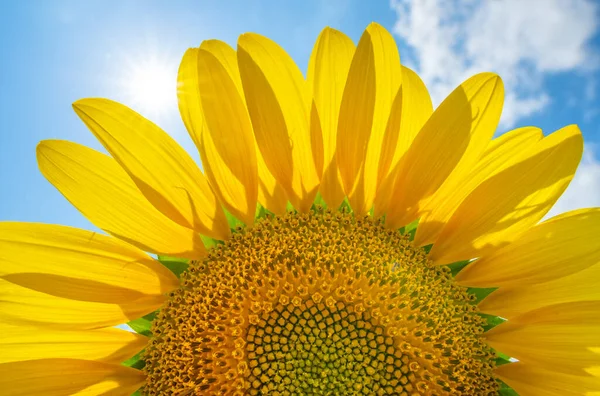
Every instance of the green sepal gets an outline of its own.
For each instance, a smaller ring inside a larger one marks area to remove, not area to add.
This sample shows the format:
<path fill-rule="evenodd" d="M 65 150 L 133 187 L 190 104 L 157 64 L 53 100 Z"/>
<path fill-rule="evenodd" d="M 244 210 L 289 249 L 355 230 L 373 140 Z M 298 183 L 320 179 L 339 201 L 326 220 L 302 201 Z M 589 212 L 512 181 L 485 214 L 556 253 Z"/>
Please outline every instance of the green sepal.
<path fill-rule="evenodd" d="M 314 209 L 318 206 L 322 207 L 324 209 L 328 208 L 327 207 L 327 205 L 322 196 L 320 192 L 317 192 L 312 207 Z"/>
<path fill-rule="evenodd" d="M 347 197 L 345 197 L 343 202 L 341 204 L 338 209 L 340 211 L 345 211 L 348 213 L 353 213 L 353 210 Z"/>
<path fill-rule="evenodd" d="M 188 259 L 172 257 L 168 256 L 163 256 L 159 255 L 158 258 L 159 261 L 179 278 L 180 276 L 188 267 L 189 260 Z"/>
<path fill-rule="evenodd" d="M 264 218 L 271 213 L 263 206 L 259 203 L 257 203 L 257 205 L 255 213 L 255 220 L 258 220 Z"/>
<path fill-rule="evenodd" d="M 478 314 L 487 320 L 487 325 L 484 325 L 484 331 L 488 331 L 497 326 L 505 322 L 505 320 L 500 317 L 488 314 L 482 313 Z"/>
<path fill-rule="evenodd" d="M 223 208 L 224 212 L 226 216 L 230 229 L 235 230 L 239 227 L 245 227 L 245 224 L 240 220 L 232 214 L 224 207 Z"/>
<path fill-rule="evenodd" d="M 418 228 L 419 219 L 418 219 L 404 226 L 399 229 L 400 233 L 404 235 L 404 234 L 408 234 L 411 241 L 415 239 L 414 238 L 416 234 L 417 226 Z M 428 251 L 427 249 L 427 253 L 428 253 L 431 248 L 430 247 Z"/>
<path fill-rule="evenodd" d="M 286 211 L 289 212 L 296 212 L 295 208 L 294 207 L 290 201 L 288 201 L 286 205 Z"/>
<path fill-rule="evenodd" d="M 475 302 L 478 303 L 481 301 L 494 291 L 498 289 L 496 288 L 468 288 L 467 291 L 471 294 L 475 296 L 476 298 Z"/>
<path fill-rule="evenodd" d="M 465 267 L 472 261 L 470 260 L 462 260 L 464 261 L 460 261 L 449 264 L 448 266 L 450 269 L 453 277 L 454 277 Z"/>
<path fill-rule="evenodd" d="M 140 370 L 144 368 L 146 363 L 145 362 L 142 357 L 144 352 L 144 350 L 142 350 L 132 357 L 123 362 L 122 365 Z"/>
<path fill-rule="evenodd" d="M 519 396 L 519 394 L 513 389 L 508 385 L 502 381 L 499 380 L 500 384 L 500 388 L 498 392 L 498 396 Z"/>
<path fill-rule="evenodd" d="M 139 318 L 138 318 L 127 323 L 134 331 L 138 333 L 149 337 L 152 336 L 151 330 L 151 326 L 152 322 L 155 318 L 158 311 L 156 311 Z"/>
<path fill-rule="evenodd" d="M 204 245 L 207 250 L 209 250 L 215 247 L 216 245 L 223 244 L 223 241 L 206 236 L 202 235 L 200 235 L 201 240 L 202 240 Z"/>

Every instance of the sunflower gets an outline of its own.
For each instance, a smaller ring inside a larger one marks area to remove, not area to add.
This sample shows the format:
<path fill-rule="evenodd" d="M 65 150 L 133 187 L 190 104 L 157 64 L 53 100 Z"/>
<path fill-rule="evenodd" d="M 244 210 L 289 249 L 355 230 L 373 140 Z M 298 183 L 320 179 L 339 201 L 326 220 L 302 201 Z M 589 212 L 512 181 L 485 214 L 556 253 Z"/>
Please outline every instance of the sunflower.
<path fill-rule="evenodd" d="M 378 24 L 369 25 L 357 45 L 339 31 L 325 28 L 314 46 L 306 77 L 278 44 L 258 34 L 242 34 L 235 50 L 221 41 L 209 40 L 185 53 L 178 74 L 179 110 L 202 159 L 203 173 L 186 152 L 154 124 L 122 105 L 106 99 L 82 99 L 73 104 L 75 111 L 111 156 L 71 142 L 50 140 L 39 143 L 37 157 L 41 173 L 90 221 L 109 235 L 56 225 L 0 222 L 1 299 L 0 386 L 4 395 L 129 395 L 137 391 L 145 395 L 507 395 L 580 395 L 600 390 L 600 338 L 600 287 L 600 208 L 580 209 L 540 222 L 572 179 L 582 154 L 582 136 L 576 126 L 568 126 L 546 136 L 536 127 L 519 128 L 493 139 L 500 117 L 504 93 L 501 79 L 493 73 L 476 74 L 457 87 L 435 111 L 424 83 L 412 70 L 401 65 L 395 39 Z M 136 333 L 114 327 L 128 322 Z"/>

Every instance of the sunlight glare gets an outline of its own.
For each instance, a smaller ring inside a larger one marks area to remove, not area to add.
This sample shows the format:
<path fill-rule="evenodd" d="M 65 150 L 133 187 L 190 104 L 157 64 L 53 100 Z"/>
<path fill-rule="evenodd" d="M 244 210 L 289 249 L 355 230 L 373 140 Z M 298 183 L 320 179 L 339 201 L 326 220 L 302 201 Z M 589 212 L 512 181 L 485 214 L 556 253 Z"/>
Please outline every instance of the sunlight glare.
<path fill-rule="evenodd" d="M 176 103 L 176 75 L 177 71 L 176 66 L 165 61 L 161 61 L 158 57 L 153 56 L 146 59 L 137 59 L 138 63 L 132 63 L 128 71 L 124 77 L 123 83 L 125 92 L 135 109 L 147 116 L 152 117 L 160 117 L 173 110 Z"/>

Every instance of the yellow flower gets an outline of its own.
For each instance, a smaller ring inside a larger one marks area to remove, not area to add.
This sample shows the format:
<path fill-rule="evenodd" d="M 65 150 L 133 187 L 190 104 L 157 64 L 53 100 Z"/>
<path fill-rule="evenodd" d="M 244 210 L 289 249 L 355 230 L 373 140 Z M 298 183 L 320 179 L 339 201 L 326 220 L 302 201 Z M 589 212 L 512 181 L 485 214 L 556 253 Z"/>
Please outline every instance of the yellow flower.
<path fill-rule="evenodd" d="M 538 224 L 568 185 L 582 156 L 582 136 L 574 125 L 545 136 L 535 127 L 520 128 L 493 139 L 503 104 L 503 82 L 493 73 L 480 73 L 461 84 L 434 112 L 425 86 L 414 72 L 401 65 L 394 38 L 378 24 L 369 25 L 356 47 L 346 35 L 326 27 L 314 47 L 306 78 L 279 45 L 257 34 L 242 34 L 236 51 L 221 41 L 206 41 L 185 53 L 179 72 L 178 98 L 182 118 L 201 155 L 204 173 L 164 131 L 123 105 L 104 99 L 84 99 L 74 103 L 74 109 L 111 156 L 67 141 L 41 141 L 36 152 L 41 172 L 81 213 L 111 236 L 55 225 L 0 222 L 0 388 L 3 395 L 130 394 L 139 389 L 146 395 L 443 394 L 488 395 L 508 385 L 522 395 L 573 395 L 600 390 L 599 372 L 600 288 L 600 208 L 573 211 Z M 190 264 L 179 280 L 167 266 Z M 112 327 L 129 322 L 143 334 L 131 333 Z M 152 320 L 152 334 L 140 325 Z"/>

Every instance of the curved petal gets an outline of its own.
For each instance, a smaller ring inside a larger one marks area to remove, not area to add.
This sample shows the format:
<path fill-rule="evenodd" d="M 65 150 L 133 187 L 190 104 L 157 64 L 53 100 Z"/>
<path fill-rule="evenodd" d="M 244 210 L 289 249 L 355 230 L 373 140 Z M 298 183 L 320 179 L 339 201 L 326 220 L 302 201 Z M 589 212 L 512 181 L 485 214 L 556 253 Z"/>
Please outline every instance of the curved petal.
<path fill-rule="evenodd" d="M 179 111 L 182 119 L 190 136 L 198 149 L 200 144 L 200 136 L 204 126 L 204 122 L 198 85 L 198 54 L 199 48 L 189 48 L 184 54 L 178 70 L 177 83 L 177 94 Z"/>
<path fill-rule="evenodd" d="M 481 158 L 470 172 L 464 173 L 453 172 L 432 197 L 424 206 L 423 211 L 415 237 L 415 243 L 419 246 L 434 243 L 442 228 L 442 225 L 446 223 L 460 204 L 479 184 L 512 165 L 524 154 L 528 152 L 535 144 L 544 137 L 540 128 L 526 127 L 513 130 L 504 134 L 491 142 Z"/>
<path fill-rule="evenodd" d="M 526 287 L 514 287 L 500 288 L 491 294 L 478 304 L 480 311 L 510 319 L 529 311 L 543 307 L 562 303 L 592 301 L 600 301 L 600 289 L 597 284 L 600 277 L 600 260 L 595 265 L 568 276 L 547 282 L 530 285 Z M 578 263 L 574 259 L 571 263 Z"/>
<path fill-rule="evenodd" d="M 416 136 L 432 113 L 433 109 L 430 96 L 425 85 L 416 73 L 407 67 L 402 66 L 402 84 L 392 105 L 383 144 L 378 177 L 378 188 L 374 204 L 376 217 L 381 217 L 387 212 L 394 183 L 399 171 L 398 166 Z"/>
<path fill-rule="evenodd" d="M 240 36 L 238 43 L 238 63 L 245 96 L 257 144 L 268 168 L 279 183 L 283 186 L 294 206 L 301 211 L 309 211 L 319 186 L 321 175 L 317 172 L 318 154 L 313 152 L 315 147 L 311 116 L 312 100 L 301 72 L 286 52 L 274 42 L 258 34 L 248 33 Z"/>
<path fill-rule="evenodd" d="M 511 287 L 522 286 L 549 281 L 572 274 L 600 262 L 600 244 L 598 240 L 600 236 L 600 208 L 576 210 L 546 221 L 527 230 L 513 242 L 470 264 L 457 275 L 456 279 L 460 284 L 476 287 Z"/>
<path fill-rule="evenodd" d="M 129 396 L 144 384 L 145 376 L 141 371 L 120 365 L 94 361 L 75 359 L 41 359 L 0 364 L 0 387 L 4 396 L 22 396 L 41 395 L 48 396 L 83 395 L 92 396 L 96 395 L 109 396 Z"/>
<path fill-rule="evenodd" d="M 105 99 L 81 99 L 73 104 L 74 110 L 112 156 L 130 176 L 144 196 L 162 213 L 178 224 L 214 238 L 225 239 L 229 236 L 228 223 L 218 201 L 205 178 L 189 155 L 167 134 L 154 124 L 127 107 L 116 102 Z"/>
<path fill-rule="evenodd" d="M 452 172 L 463 172 L 472 167 L 484 152 L 498 124 L 502 110 L 504 91 L 502 81 L 497 75 L 490 73 L 481 73 L 465 81 L 448 96 L 432 114 L 415 138 L 399 165 L 399 172 L 391 196 L 391 202 L 386 218 L 386 226 L 397 227 L 405 225 L 419 218 L 425 202 L 443 183 Z"/>
<path fill-rule="evenodd" d="M 167 300 L 165 296 L 150 296 L 119 304 L 80 300 L 75 300 L 56 296 L 24 287 L 5 280 L 0 280 L 0 320 L 4 323 L 15 325 L 37 326 L 54 329 L 92 329 L 113 326 L 131 321 L 157 309 Z"/>
<path fill-rule="evenodd" d="M 380 161 L 383 143 L 391 108 L 401 83 L 401 66 L 397 46 L 391 34 L 381 26 L 372 22 L 362 35 L 351 63 L 346 84 L 341 101 L 337 133 L 336 155 L 344 190 L 354 211 L 358 215 L 366 213 L 372 207 L 376 192 L 378 175 L 380 171 Z"/>
<path fill-rule="evenodd" d="M 600 348 L 600 319 L 597 314 L 600 310 L 600 301 L 561 304 L 542 308 L 521 315 L 493 328 L 485 334 L 486 342 L 494 348 L 524 363 L 533 364 L 560 372 L 575 374 L 582 374 L 585 368 L 600 366 L 600 354 L 595 353 L 594 349 Z"/>
<path fill-rule="evenodd" d="M 600 378 L 586 373 L 579 375 L 575 375 L 560 373 L 540 367 L 536 365 L 519 362 L 500 366 L 495 369 L 495 374 L 503 381 L 513 388 L 521 396 L 570 396 L 591 395 L 591 392 L 600 392 Z"/>
<path fill-rule="evenodd" d="M 205 249 L 199 236 L 194 231 L 179 225 L 162 214 L 146 200 L 129 177 L 113 159 L 92 149 L 68 141 L 51 140 L 41 142 L 37 148 L 37 159 L 41 173 L 81 212 L 94 224 L 109 233 L 145 251 L 165 255 L 192 258 L 199 258 L 205 254 Z"/>
<path fill-rule="evenodd" d="M 256 151 L 251 122 L 241 93 L 219 55 L 230 58 L 235 66 L 235 51 L 225 43 L 214 41 L 203 43 L 198 52 L 198 85 L 206 127 L 200 137 L 200 151 L 202 155 L 204 168 L 212 186 L 223 204 L 232 214 L 248 225 L 253 223 L 257 200 L 258 182 Z"/>
<path fill-rule="evenodd" d="M 328 27 L 321 32 L 315 44 L 309 63 L 307 78 L 308 84 L 313 93 L 314 100 L 320 119 L 323 137 L 324 163 L 324 170 L 320 190 L 324 200 L 330 207 L 337 208 L 342 202 L 345 195 L 341 183 L 335 154 L 336 150 L 338 119 L 342 97 L 355 47 L 351 39 L 341 32 Z"/>
<path fill-rule="evenodd" d="M 95 330 L 73 331 L 42 329 L 34 327 L 12 326 L 0 323 L 0 364 L 8 362 L 55 358 L 86 359 L 118 364 L 133 356 L 144 348 L 148 342 L 148 338 L 139 334 L 114 328 L 108 328 Z"/>
<path fill-rule="evenodd" d="M 139 250 L 114 238 L 93 232 L 63 226 L 31 223 L 0 222 L 0 278 L 19 285 L 61 297 L 107 303 L 124 303 L 147 296 L 161 296 L 178 287 L 178 281 L 171 271 Z"/>
<path fill-rule="evenodd" d="M 513 165 L 480 184 L 460 205 L 446 224 L 429 255 L 434 263 L 441 264 L 482 256 L 517 239 L 521 233 L 539 221 L 549 210 L 566 188 L 573 177 L 582 154 L 583 143 L 581 134 L 576 126 L 568 126 L 546 137 L 533 147 L 529 155 L 524 155 Z"/>
<path fill-rule="evenodd" d="M 202 131 L 207 128 L 204 119 L 201 102 L 198 78 L 198 56 L 199 48 L 191 48 L 186 51 L 179 68 L 178 77 L 178 100 L 180 113 L 188 131 L 202 155 L 201 140 Z M 286 211 L 287 197 L 281 185 L 277 184 L 273 176 L 268 169 L 254 141 L 259 183 L 258 194 L 258 200 L 262 205 L 275 214 L 282 214 Z M 203 41 L 204 48 L 210 48 L 212 53 L 221 60 L 241 95 L 241 99 L 245 101 L 238 68 L 234 54 L 233 64 L 229 60 L 228 51 L 223 51 L 224 47 L 215 40 Z"/>

